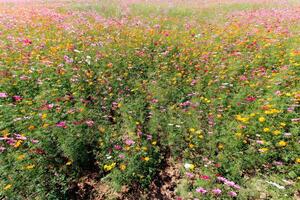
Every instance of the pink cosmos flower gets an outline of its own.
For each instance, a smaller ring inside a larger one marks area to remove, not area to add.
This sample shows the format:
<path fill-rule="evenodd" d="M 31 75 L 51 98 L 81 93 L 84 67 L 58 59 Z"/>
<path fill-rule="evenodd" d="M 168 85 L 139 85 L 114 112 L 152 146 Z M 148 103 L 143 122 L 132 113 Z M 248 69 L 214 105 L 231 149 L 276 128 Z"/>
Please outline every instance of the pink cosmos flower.
<path fill-rule="evenodd" d="M 122 159 L 126 158 L 124 157 L 126 156 L 122 154 L 121 153 L 118 157 Z"/>
<path fill-rule="evenodd" d="M 216 178 L 218 179 L 216 180 L 218 180 L 222 182 L 229 181 L 225 178 L 220 176 Z"/>
<path fill-rule="evenodd" d="M 31 139 L 31 141 L 34 145 L 35 144 L 39 142 L 39 140 Z"/>
<path fill-rule="evenodd" d="M 0 92 L 0 98 L 6 98 L 7 96 L 7 94 L 2 92 Z"/>
<path fill-rule="evenodd" d="M 69 64 L 72 63 L 73 63 L 73 59 L 69 57 L 66 55 L 64 57 L 65 62 Z"/>
<path fill-rule="evenodd" d="M 15 138 L 19 140 L 26 140 L 28 138 L 19 134 L 15 134 Z"/>
<path fill-rule="evenodd" d="M 241 188 L 238 184 L 235 184 L 233 187 L 238 190 Z"/>
<path fill-rule="evenodd" d="M 0 146 L 0 153 L 4 152 L 6 148 L 2 146 Z"/>
<path fill-rule="evenodd" d="M 94 125 L 94 121 L 91 120 L 87 120 L 85 123 L 90 127 L 92 127 Z"/>
<path fill-rule="evenodd" d="M 237 193 L 233 191 L 229 191 L 231 192 L 228 192 L 228 195 L 232 197 L 236 197 L 237 195 Z"/>
<path fill-rule="evenodd" d="M 232 187 L 236 184 L 232 181 L 225 181 L 224 184 L 229 186 Z"/>
<path fill-rule="evenodd" d="M 203 194 L 207 193 L 207 190 L 203 189 L 205 188 L 200 187 L 196 189 L 196 192 Z"/>
<path fill-rule="evenodd" d="M 28 45 L 32 44 L 32 41 L 28 39 L 24 39 L 23 42 L 25 45 Z"/>
<path fill-rule="evenodd" d="M 130 139 L 126 139 L 125 142 L 126 145 L 130 146 L 136 143 L 134 141 Z"/>
<path fill-rule="evenodd" d="M 114 149 L 119 150 L 121 150 L 123 148 L 119 145 L 114 145 Z"/>
<path fill-rule="evenodd" d="M 216 195 L 220 195 L 222 193 L 221 189 L 217 188 L 215 189 L 214 190 L 213 188 L 212 193 Z"/>

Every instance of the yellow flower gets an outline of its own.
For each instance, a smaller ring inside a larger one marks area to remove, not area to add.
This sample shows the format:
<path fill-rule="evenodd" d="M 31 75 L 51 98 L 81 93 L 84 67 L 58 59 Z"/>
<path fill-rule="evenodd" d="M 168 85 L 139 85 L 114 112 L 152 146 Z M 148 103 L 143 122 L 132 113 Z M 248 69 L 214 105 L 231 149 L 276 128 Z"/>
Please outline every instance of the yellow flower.
<path fill-rule="evenodd" d="M 275 135 L 278 135 L 282 132 L 278 130 L 274 130 L 276 131 L 273 131 L 274 136 Z"/>
<path fill-rule="evenodd" d="M 106 171 L 110 171 L 115 167 L 116 163 L 113 163 L 109 165 L 104 165 L 104 170 Z"/>
<path fill-rule="evenodd" d="M 242 135 L 242 133 L 239 132 L 234 135 L 238 138 L 240 138 Z"/>
<path fill-rule="evenodd" d="M 284 123 L 280 123 L 281 128 L 282 127 L 285 127 L 287 125 Z"/>
<path fill-rule="evenodd" d="M 7 137 L 9 134 L 9 133 L 8 129 L 6 129 L 2 131 L 1 132 L 3 136 L 3 137 Z"/>
<path fill-rule="evenodd" d="M 68 166 L 72 164 L 72 161 L 69 161 L 65 164 Z"/>
<path fill-rule="evenodd" d="M 25 168 L 29 170 L 34 168 L 36 166 L 33 164 L 29 165 L 28 164 Z"/>
<path fill-rule="evenodd" d="M 142 147 L 143 152 L 144 151 L 147 151 L 147 147 Z"/>
<path fill-rule="evenodd" d="M 262 153 L 264 153 L 268 151 L 270 149 L 266 148 L 261 148 L 258 150 Z"/>
<path fill-rule="evenodd" d="M 144 157 L 144 158 L 145 161 L 149 161 L 150 158 L 148 157 Z"/>
<path fill-rule="evenodd" d="M 192 133 L 194 133 L 196 131 L 195 128 L 191 128 L 188 130 Z"/>
<path fill-rule="evenodd" d="M 101 127 L 98 129 L 100 133 L 104 133 L 105 132 L 105 128 Z"/>
<path fill-rule="evenodd" d="M 28 131 L 29 129 L 30 131 L 36 128 L 34 127 L 36 126 L 31 125 L 28 127 Z"/>
<path fill-rule="evenodd" d="M 281 147 L 285 147 L 287 144 L 288 143 L 284 141 L 280 141 L 279 143 L 278 141 L 278 146 Z"/>
<path fill-rule="evenodd" d="M 219 151 L 220 150 L 224 149 L 224 145 L 223 144 L 219 144 L 218 147 Z"/>
<path fill-rule="evenodd" d="M 243 123 L 247 123 L 249 120 L 249 118 L 247 117 L 241 117 L 241 115 L 237 115 L 236 118 L 236 120 L 243 122 Z"/>
<path fill-rule="evenodd" d="M 263 132 L 270 132 L 270 128 L 265 128 L 264 127 Z"/>
<path fill-rule="evenodd" d="M 43 115 L 42 113 L 41 119 L 46 119 L 47 118 L 47 114 L 45 112 Z"/>
<path fill-rule="evenodd" d="M 7 190 L 11 188 L 12 186 L 13 185 L 9 184 L 5 186 L 4 189 L 5 190 Z"/>
<path fill-rule="evenodd" d="M 189 148 L 193 148 L 195 145 L 191 143 L 189 144 Z"/>
<path fill-rule="evenodd" d="M 157 141 L 153 141 L 152 144 L 152 145 L 156 145 L 157 143 Z"/>
<path fill-rule="evenodd" d="M 265 122 L 266 119 L 264 117 L 260 117 L 259 120 L 259 122 Z"/>
<path fill-rule="evenodd" d="M 195 167 L 195 165 L 193 164 L 185 163 L 184 165 L 185 169 L 193 171 Z"/>
<path fill-rule="evenodd" d="M 300 158 L 297 158 L 296 161 L 296 163 L 300 164 Z"/>
<path fill-rule="evenodd" d="M 15 144 L 14 147 L 17 148 L 18 147 L 22 144 L 22 140 L 18 140 Z"/>
<path fill-rule="evenodd" d="M 120 164 L 120 170 L 123 171 L 126 169 L 126 165 L 124 164 Z"/>
<path fill-rule="evenodd" d="M 43 126 L 41 127 L 46 128 L 50 125 L 46 123 L 44 124 L 43 125 Z"/>
<path fill-rule="evenodd" d="M 17 160 L 23 160 L 25 158 L 25 154 L 21 154 L 23 155 L 19 155 L 17 158 Z"/>

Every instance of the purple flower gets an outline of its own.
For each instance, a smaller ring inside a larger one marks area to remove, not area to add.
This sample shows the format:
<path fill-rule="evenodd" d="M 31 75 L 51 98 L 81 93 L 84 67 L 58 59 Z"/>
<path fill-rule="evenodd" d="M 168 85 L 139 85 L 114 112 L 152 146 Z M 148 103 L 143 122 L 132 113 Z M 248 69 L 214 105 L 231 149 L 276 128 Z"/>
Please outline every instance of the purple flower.
<path fill-rule="evenodd" d="M 196 189 L 196 192 L 203 194 L 207 193 L 207 190 L 203 189 L 205 188 L 200 187 Z"/>
<path fill-rule="evenodd" d="M 194 174 L 189 172 L 187 172 L 186 175 L 187 177 L 192 178 L 194 177 Z"/>
<path fill-rule="evenodd" d="M 2 92 L 0 92 L 0 98 L 6 98 L 7 96 L 7 94 Z"/>
<path fill-rule="evenodd" d="M 26 140 L 27 138 L 26 137 L 19 134 L 15 134 L 16 139 L 19 140 Z"/>
<path fill-rule="evenodd" d="M 223 192 L 218 188 L 215 189 L 214 190 L 213 188 L 212 193 L 216 195 L 219 195 Z"/>
<path fill-rule="evenodd" d="M 228 192 L 228 195 L 232 197 L 236 197 L 237 195 L 237 193 L 233 191 L 229 191 L 231 192 Z"/>

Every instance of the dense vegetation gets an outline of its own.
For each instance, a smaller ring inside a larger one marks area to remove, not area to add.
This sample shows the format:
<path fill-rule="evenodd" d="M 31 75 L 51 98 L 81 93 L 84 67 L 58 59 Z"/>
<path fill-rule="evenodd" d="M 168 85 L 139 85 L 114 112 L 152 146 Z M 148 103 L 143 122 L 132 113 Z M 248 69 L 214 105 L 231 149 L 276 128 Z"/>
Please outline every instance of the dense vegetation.
<path fill-rule="evenodd" d="M 0 143 L 0 199 L 76 199 L 135 199 L 154 199 L 151 194 L 156 186 L 161 199 L 299 199 L 300 149 L 299 143 L 300 63 L 300 8 L 296 1 L 277 2 L 244 0 L 240 1 L 226 0 L 222 4 L 212 1 L 205 2 L 198 0 L 192 3 L 181 1 L 166 2 L 162 1 L 145 2 L 141 1 L 32 1 L 0 1 Z M 101 190 L 105 186 L 110 189 Z"/>

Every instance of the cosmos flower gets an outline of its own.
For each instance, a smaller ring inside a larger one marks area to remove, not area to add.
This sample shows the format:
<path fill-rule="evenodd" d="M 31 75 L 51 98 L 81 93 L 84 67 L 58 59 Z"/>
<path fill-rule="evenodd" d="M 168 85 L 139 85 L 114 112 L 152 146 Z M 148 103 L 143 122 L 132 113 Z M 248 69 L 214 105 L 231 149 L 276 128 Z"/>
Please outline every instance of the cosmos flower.
<path fill-rule="evenodd" d="M 207 190 L 203 189 L 205 188 L 199 187 L 196 189 L 196 192 L 203 194 L 206 194 L 207 192 Z"/>
<path fill-rule="evenodd" d="M 7 94 L 2 92 L 0 92 L 0 98 L 6 98 L 7 96 Z"/>

